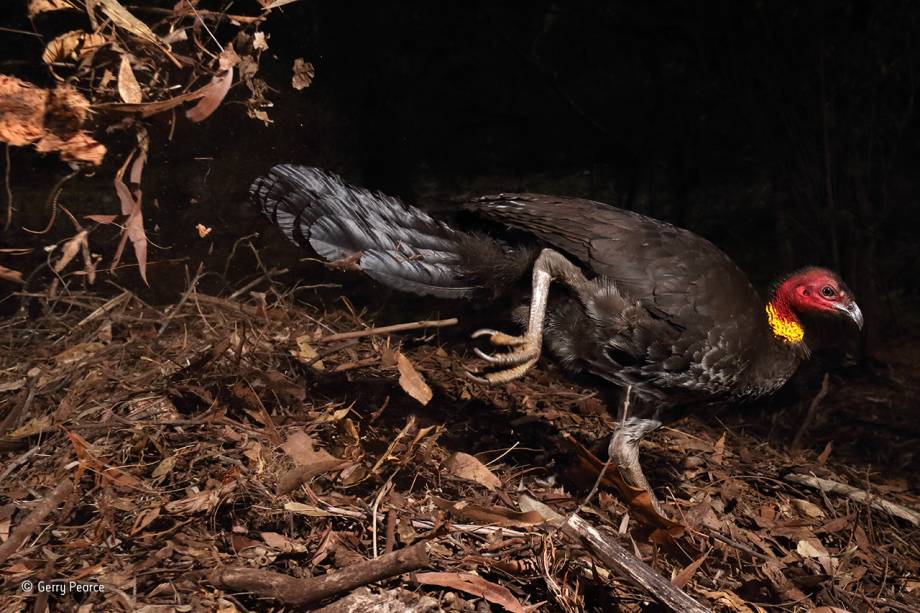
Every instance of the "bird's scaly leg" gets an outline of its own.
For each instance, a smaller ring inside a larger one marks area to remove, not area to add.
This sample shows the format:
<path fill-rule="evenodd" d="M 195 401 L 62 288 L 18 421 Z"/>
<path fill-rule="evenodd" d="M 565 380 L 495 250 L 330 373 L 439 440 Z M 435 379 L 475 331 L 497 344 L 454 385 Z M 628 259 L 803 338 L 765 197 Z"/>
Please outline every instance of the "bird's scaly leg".
<path fill-rule="evenodd" d="M 639 461 L 639 443 L 644 436 L 661 426 L 662 422 L 652 419 L 645 419 L 628 416 L 629 400 L 629 392 L 622 404 L 617 425 L 611 437 L 608 449 L 608 456 L 617 464 L 626 480 L 636 487 L 644 490 L 649 493 L 651 503 L 655 511 L 663 517 L 667 517 L 660 505 L 644 474 Z"/>
<path fill-rule="evenodd" d="M 468 371 L 468 375 L 478 382 L 490 384 L 506 383 L 522 376 L 537 362 L 541 354 L 544 327 L 549 288 L 552 281 L 561 282 L 575 290 L 579 295 L 583 294 L 589 282 L 580 269 L 560 253 L 551 249 L 543 249 L 533 265 L 532 286 L 532 294 L 527 329 L 523 335 L 515 336 L 491 329 L 480 329 L 473 333 L 472 338 L 487 336 L 493 345 L 511 348 L 506 353 L 488 354 L 476 348 L 475 353 L 481 358 L 498 369 L 489 372 L 475 371 Z"/>

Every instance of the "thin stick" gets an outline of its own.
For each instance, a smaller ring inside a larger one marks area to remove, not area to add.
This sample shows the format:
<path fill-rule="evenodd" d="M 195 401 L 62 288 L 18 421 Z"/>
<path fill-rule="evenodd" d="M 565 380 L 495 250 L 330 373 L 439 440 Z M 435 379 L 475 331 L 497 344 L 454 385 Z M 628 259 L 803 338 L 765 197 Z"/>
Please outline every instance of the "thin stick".
<path fill-rule="evenodd" d="M 920 526 L 920 512 L 875 496 L 870 494 L 864 490 L 831 480 L 817 477 L 813 475 L 808 475 L 792 473 L 784 477 L 785 481 L 814 488 L 826 493 L 834 493 L 844 495 L 857 502 L 866 503 L 875 508 L 907 521 L 916 526 Z"/>
<path fill-rule="evenodd" d="M 368 336 L 384 335 L 392 333 L 409 331 L 428 328 L 436 328 L 452 326 L 458 323 L 458 318 L 450 318 L 441 320 L 430 320 L 411 322 L 379 327 L 375 327 L 364 330 L 354 331 L 334 334 L 322 337 L 314 341 L 317 343 L 326 343 L 341 340 L 360 338 Z"/>
<path fill-rule="evenodd" d="M 525 494 L 520 497 L 519 503 L 523 511 L 537 510 L 549 524 L 562 527 L 564 533 L 587 544 L 593 553 L 609 568 L 628 579 L 670 610 L 681 613 L 711 613 L 708 609 L 659 574 L 646 563 L 611 539 L 602 534 L 598 529 L 576 515 L 567 520 L 549 507 Z"/>
<path fill-rule="evenodd" d="M 17 551 L 20 546 L 36 531 L 45 519 L 73 490 L 73 483 L 69 478 L 65 478 L 49 493 L 15 529 L 6 542 L 0 545 L 0 564 L 5 563 L 8 558 Z"/>
<path fill-rule="evenodd" d="M 821 388 L 811 402 L 806 416 L 795 435 L 791 444 L 791 449 L 796 450 L 800 449 L 803 438 L 815 420 L 818 408 L 829 391 L 829 374 L 825 373 L 822 381 Z"/>
<path fill-rule="evenodd" d="M 179 301 L 168 313 L 157 334 L 158 339 L 163 335 L 173 317 L 182 309 L 192 292 L 195 291 L 197 284 L 203 275 L 203 261 L 198 266 L 195 275 L 190 282 L 188 288 Z"/>
<path fill-rule="evenodd" d="M 13 195 L 10 182 L 11 161 L 10 154 L 10 144 L 6 142 L 5 153 L 4 182 L 7 200 L 7 205 L 4 223 L 4 232 L 8 232 L 11 225 L 13 210 Z"/>

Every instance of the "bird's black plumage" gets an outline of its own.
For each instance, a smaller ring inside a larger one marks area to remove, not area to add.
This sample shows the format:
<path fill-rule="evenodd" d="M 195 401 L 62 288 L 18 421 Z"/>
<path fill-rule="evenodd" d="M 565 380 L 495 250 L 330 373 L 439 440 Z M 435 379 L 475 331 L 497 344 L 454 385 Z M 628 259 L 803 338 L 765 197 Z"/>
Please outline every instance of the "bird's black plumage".
<path fill-rule="evenodd" d="M 487 219 L 515 228 L 575 259 L 593 282 L 585 300 L 569 295 L 556 300 L 547 314 L 546 344 L 569 368 L 585 370 L 620 385 L 633 385 L 638 396 L 673 404 L 724 397 L 749 397 L 771 392 L 790 376 L 805 353 L 773 337 L 764 316 L 764 303 L 740 269 L 720 249 L 693 233 L 658 220 L 589 200 L 532 194 L 505 194 L 476 198 L 465 207 Z M 480 235 L 461 232 L 396 199 L 347 185 L 338 177 L 314 168 L 280 164 L 252 184 L 251 197 L 293 242 L 310 247 L 329 261 L 359 255 L 359 268 L 378 281 L 404 291 L 450 298 L 470 298 L 489 295 L 478 290 L 501 288 L 528 273 L 535 253 L 529 246 L 518 246 Z"/>
<path fill-rule="evenodd" d="M 793 307 L 846 316 L 861 326 L 862 315 L 845 286 L 832 272 L 817 268 L 787 279 L 767 303 L 760 298 L 740 269 L 716 246 L 691 232 L 645 216 L 589 200 L 533 194 L 504 194 L 480 197 L 465 207 L 483 218 L 529 236 L 528 243 L 459 231 L 396 199 L 347 185 L 338 177 L 314 168 L 281 164 L 254 182 L 249 193 L 261 209 L 293 242 L 311 248 L 328 260 L 345 260 L 378 281 L 404 291 L 441 297 L 488 300 L 530 273 L 532 295 L 518 319 L 526 329 L 520 337 L 485 328 L 473 334 L 507 350 L 493 355 L 475 351 L 492 368 L 470 374 L 484 383 L 504 383 L 522 376 L 539 360 L 544 342 L 569 370 L 585 370 L 626 389 L 630 403 L 624 403 L 608 450 L 630 482 L 651 492 L 639 462 L 639 440 L 683 409 L 725 399 L 748 399 L 774 391 L 788 379 L 808 352 L 803 329 Z M 550 296 L 551 282 L 565 289 Z M 661 511 L 653 494 L 652 504 Z"/>

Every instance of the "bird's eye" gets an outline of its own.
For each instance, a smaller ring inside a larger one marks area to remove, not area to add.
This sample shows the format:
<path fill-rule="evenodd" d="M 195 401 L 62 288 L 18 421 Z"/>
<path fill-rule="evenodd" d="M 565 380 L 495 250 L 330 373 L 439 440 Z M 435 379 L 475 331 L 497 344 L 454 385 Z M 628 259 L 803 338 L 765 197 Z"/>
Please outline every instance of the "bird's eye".
<path fill-rule="evenodd" d="M 829 286 L 826 286 L 821 289 L 821 294 L 825 297 L 829 298 L 834 297 L 836 292 L 833 288 Z"/>

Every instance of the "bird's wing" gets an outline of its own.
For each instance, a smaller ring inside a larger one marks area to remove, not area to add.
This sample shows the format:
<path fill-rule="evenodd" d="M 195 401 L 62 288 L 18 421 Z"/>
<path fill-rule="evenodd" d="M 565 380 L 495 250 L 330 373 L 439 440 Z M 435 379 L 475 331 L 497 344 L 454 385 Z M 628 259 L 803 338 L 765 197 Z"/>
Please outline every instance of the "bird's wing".
<path fill-rule="evenodd" d="M 749 320 L 758 314 L 763 305 L 746 276 L 724 253 L 707 240 L 689 231 L 655 219 L 590 200 L 531 194 L 503 194 L 495 196 L 485 196 L 468 203 L 467 208 L 486 218 L 526 232 L 580 260 L 586 268 L 613 281 L 623 294 L 641 302 L 647 309 L 656 309 L 674 325 L 705 330 L 710 326 L 748 327 L 740 319 Z"/>

